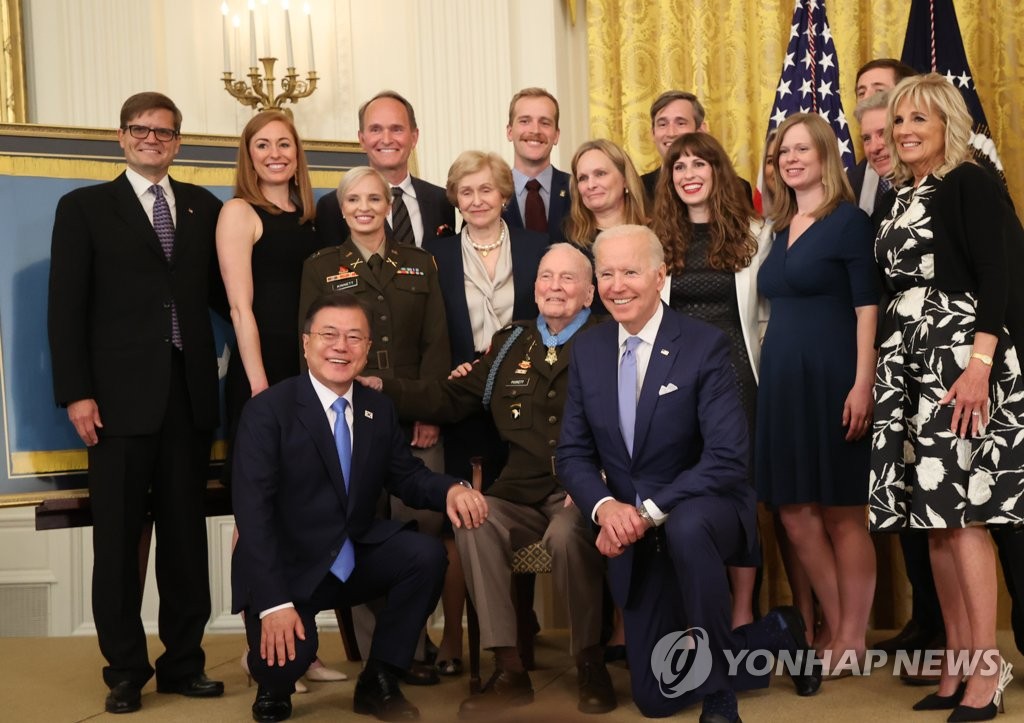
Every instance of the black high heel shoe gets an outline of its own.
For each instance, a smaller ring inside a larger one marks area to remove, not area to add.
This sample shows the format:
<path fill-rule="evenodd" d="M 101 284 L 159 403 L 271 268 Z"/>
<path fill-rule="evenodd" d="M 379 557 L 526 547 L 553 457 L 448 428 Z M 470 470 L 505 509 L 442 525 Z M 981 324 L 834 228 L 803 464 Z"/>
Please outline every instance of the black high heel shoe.
<path fill-rule="evenodd" d="M 940 710 L 954 710 L 960 703 L 965 693 L 966 687 L 966 682 L 961 682 L 953 694 L 947 696 L 943 696 L 936 693 L 929 694 L 914 704 L 913 709 L 917 711 Z"/>
<path fill-rule="evenodd" d="M 959 704 L 947 719 L 947 723 L 960 723 L 978 721 L 985 721 L 994 719 L 997 713 L 1004 713 L 1003 692 L 1013 677 L 1011 673 L 1012 665 L 1001 659 L 1000 665 L 999 680 L 992 702 L 981 708 L 967 706 Z"/>

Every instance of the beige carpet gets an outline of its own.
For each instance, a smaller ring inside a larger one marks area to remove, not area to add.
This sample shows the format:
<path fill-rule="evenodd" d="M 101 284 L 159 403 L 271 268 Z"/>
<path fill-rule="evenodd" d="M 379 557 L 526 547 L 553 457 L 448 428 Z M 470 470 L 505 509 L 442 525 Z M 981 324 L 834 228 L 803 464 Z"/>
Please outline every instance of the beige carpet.
<path fill-rule="evenodd" d="M 103 711 L 104 688 L 99 674 L 103 662 L 93 638 L 0 638 L 0 722 L 31 722 L 118 721 L 122 723 L 248 721 L 256 687 L 249 688 L 238 662 L 243 646 L 242 635 L 208 635 L 205 644 L 210 676 L 224 681 L 227 689 L 223 698 L 204 700 L 157 694 L 152 681 L 144 691 L 142 711 L 130 715 L 112 716 Z M 746 723 L 795 721 L 799 723 L 884 723 L 890 721 L 938 722 L 946 719 L 942 713 L 914 713 L 909 706 L 930 690 L 905 687 L 886 670 L 878 670 L 872 676 L 827 682 L 815 698 L 797 698 L 788 679 L 776 679 L 768 690 L 740 696 L 740 712 Z M 533 705 L 512 710 L 493 720 L 543 723 L 548 721 L 631 722 L 644 720 L 629 698 L 629 672 L 619 664 L 610 666 L 621 707 L 606 716 L 583 716 L 575 710 L 576 671 L 567 652 L 567 634 L 563 631 L 545 632 L 539 640 L 537 651 L 539 669 L 531 673 L 537 695 Z M 293 696 L 293 720 L 311 723 L 321 721 L 368 721 L 373 719 L 351 713 L 353 681 L 338 683 L 309 684 L 310 694 Z M 458 704 L 468 693 L 466 677 L 447 679 L 440 685 L 426 688 L 404 687 L 405 694 L 422 710 L 424 722 L 455 721 Z M 1011 634 L 1000 633 L 1001 648 L 1020 674 L 1007 695 L 1007 712 L 1000 722 L 1024 721 L 1024 659 L 1013 646 Z M 329 633 L 322 638 L 322 656 L 327 663 L 345 670 L 354 681 L 360 666 L 344 661 L 340 641 Z M 688 709 L 671 720 L 696 721 L 700 710 Z M 160 649 L 159 640 L 150 639 L 151 653 Z"/>

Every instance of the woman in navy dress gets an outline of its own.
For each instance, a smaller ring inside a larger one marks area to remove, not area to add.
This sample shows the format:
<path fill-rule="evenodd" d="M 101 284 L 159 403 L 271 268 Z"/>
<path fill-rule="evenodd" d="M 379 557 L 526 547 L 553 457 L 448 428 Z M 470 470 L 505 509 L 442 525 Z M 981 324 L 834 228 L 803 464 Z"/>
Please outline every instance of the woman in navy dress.
<path fill-rule="evenodd" d="M 795 114 L 780 124 L 774 166 L 772 220 L 777 236 L 759 274 L 759 292 L 770 301 L 771 313 L 761 353 L 756 425 L 755 478 L 760 499 L 777 510 L 820 603 L 832 638 L 822 642 L 820 653 L 833 670 L 843 661 L 864 660 L 866 632 L 875 583 L 875 556 L 866 524 L 869 460 L 868 431 L 872 415 L 872 386 L 875 361 L 874 338 L 877 321 L 878 285 L 872 254 L 872 228 L 868 217 L 856 207 L 839 158 L 837 139 L 828 124 L 816 114 Z"/>

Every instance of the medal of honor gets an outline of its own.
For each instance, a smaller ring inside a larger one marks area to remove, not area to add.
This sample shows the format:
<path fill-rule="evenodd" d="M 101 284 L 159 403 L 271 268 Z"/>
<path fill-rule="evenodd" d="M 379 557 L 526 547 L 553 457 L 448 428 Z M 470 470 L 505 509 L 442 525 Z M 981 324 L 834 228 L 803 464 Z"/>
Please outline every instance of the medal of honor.
<path fill-rule="evenodd" d="M 552 365 L 557 362 L 557 348 L 554 346 L 549 346 L 545 357 L 545 361 L 550 365 Z"/>

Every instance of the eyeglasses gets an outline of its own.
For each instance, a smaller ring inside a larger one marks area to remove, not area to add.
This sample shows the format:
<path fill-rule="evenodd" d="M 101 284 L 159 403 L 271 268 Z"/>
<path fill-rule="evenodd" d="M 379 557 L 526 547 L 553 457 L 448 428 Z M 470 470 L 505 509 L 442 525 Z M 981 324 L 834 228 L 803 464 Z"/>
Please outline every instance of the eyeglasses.
<path fill-rule="evenodd" d="M 318 336 L 322 342 L 328 345 L 334 345 L 340 340 L 344 340 L 345 344 L 353 347 L 360 346 L 368 340 L 368 337 L 358 332 L 348 332 L 343 334 L 333 329 L 325 329 L 327 330 L 305 332 L 308 334 Z"/>
<path fill-rule="evenodd" d="M 134 138 L 142 140 L 147 139 L 151 132 L 159 142 L 168 142 L 174 139 L 180 135 L 178 131 L 168 128 L 153 128 L 141 125 L 127 125 L 121 129 L 126 131 Z"/>

